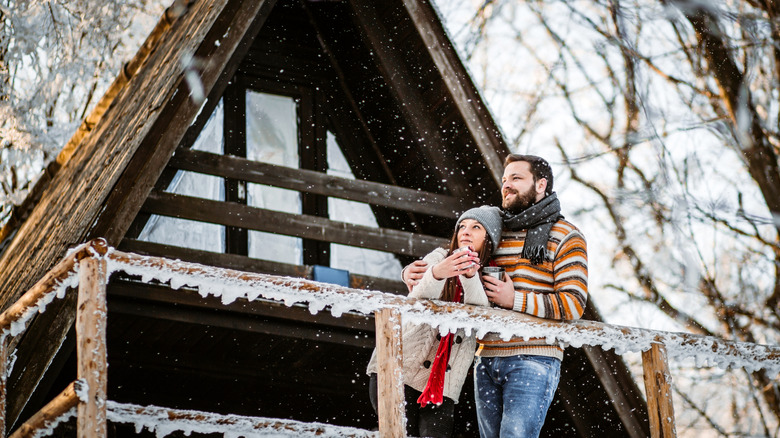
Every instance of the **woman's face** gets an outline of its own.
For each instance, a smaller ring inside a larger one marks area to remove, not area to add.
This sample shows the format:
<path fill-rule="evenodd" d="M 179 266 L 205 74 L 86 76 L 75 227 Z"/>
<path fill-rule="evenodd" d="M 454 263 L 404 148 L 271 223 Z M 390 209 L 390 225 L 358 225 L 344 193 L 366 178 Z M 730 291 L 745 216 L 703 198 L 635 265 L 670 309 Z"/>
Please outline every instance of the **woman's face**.
<path fill-rule="evenodd" d="M 486 230 L 482 224 L 473 219 L 465 219 L 459 223 L 457 234 L 457 239 L 458 247 L 470 246 L 473 250 L 477 252 L 481 251 L 486 239 Z"/>

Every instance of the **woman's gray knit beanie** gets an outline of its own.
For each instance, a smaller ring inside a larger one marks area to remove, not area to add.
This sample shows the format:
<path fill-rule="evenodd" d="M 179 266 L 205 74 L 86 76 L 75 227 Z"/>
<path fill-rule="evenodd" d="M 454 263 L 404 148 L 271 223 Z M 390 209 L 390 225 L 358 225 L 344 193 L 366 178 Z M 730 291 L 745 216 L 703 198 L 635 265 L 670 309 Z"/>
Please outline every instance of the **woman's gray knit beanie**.
<path fill-rule="evenodd" d="M 501 235 L 503 223 L 499 208 L 491 206 L 482 206 L 480 207 L 472 208 L 463 213 L 458 220 L 455 226 L 455 231 L 464 219 L 472 219 L 477 221 L 485 227 L 488 237 L 492 243 L 492 247 L 494 251 L 497 247 L 501 239 Z"/>

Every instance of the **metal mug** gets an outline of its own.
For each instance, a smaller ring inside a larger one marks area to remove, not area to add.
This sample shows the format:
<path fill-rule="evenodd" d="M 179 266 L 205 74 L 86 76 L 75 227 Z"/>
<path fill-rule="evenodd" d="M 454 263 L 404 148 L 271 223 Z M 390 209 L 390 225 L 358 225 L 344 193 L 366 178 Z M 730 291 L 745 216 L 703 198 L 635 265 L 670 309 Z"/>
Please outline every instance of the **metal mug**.
<path fill-rule="evenodd" d="M 467 246 L 463 246 L 465 247 L 459 247 L 452 251 L 453 255 L 454 254 L 464 251 L 472 249 Z M 475 264 L 473 261 L 471 264 L 464 269 L 469 269 L 473 267 Z"/>
<path fill-rule="evenodd" d="M 482 274 L 485 276 L 489 276 L 497 279 L 503 282 L 504 278 L 505 269 L 501 267 L 491 266 L 487 266 L 482 269 Z"/>

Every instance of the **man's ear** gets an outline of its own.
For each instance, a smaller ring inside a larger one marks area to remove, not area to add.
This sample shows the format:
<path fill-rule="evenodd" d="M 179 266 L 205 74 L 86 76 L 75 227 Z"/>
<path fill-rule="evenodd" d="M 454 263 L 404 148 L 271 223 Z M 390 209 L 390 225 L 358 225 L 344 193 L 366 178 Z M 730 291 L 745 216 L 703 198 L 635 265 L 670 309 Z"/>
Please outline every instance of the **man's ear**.
<path fill-rule="evenodd" d="M 536 183 L 536 191 L 537 195 L 542 195 L 542 196 L 546 193 L 547 183 L 547 179 L 545 178 L 540 178 Z"/>

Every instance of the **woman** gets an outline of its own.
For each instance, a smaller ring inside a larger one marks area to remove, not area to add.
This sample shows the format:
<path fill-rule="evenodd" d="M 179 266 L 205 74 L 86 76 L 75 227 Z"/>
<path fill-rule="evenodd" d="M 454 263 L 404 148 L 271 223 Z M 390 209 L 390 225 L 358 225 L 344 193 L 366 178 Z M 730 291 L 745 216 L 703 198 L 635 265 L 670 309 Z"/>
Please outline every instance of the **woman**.
<path fill-rule="evenodd" d="M 474 356 L 476 341 L 474 336 L 466 336 L 463 329 L 442 337 L 437 329 L 425 324 L 405 324 L 402 331 L 403 371 L 408 436 L 429 437 L 450 437 L 453 431 L 454 409 Z M 412 290 L 408 296 L 485 306 L 489 305 L 478 272 L 481 261 L 490 260 L 491 253 L 500 241 L 502 222 L 498 207 L 483 206 L 466 211 L 458 219 L 449 249 L 438 248 L 427 255 L 424 259 L 429 267 L 420 281 Z M 374 410 L 377 411 L 377 364 L 375 349 L 367 368 L 370 379 L 369 391 Z"/>

